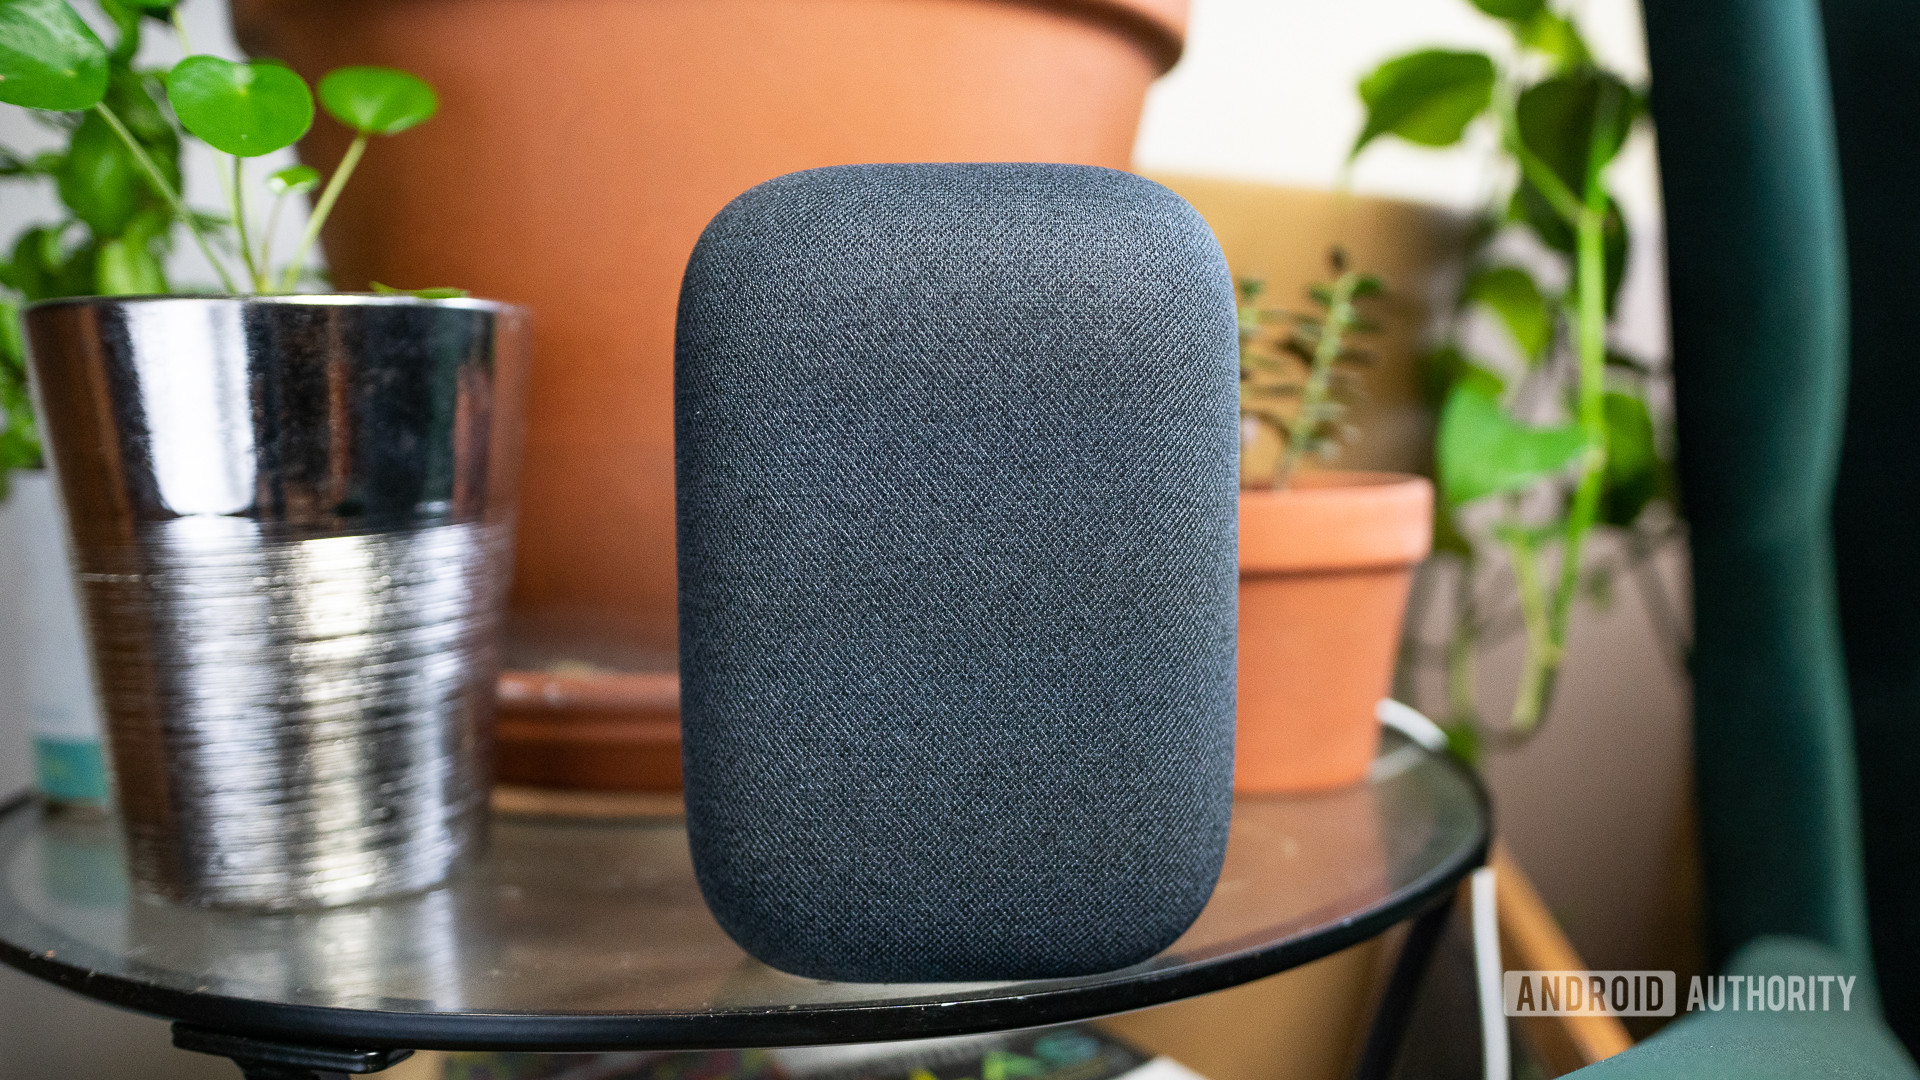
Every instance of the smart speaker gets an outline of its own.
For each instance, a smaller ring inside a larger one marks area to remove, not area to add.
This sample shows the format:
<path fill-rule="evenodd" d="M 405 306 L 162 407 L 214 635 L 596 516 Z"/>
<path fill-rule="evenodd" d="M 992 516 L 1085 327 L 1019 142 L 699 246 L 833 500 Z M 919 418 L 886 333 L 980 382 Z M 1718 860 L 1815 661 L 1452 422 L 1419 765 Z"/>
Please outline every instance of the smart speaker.
<path fill-rule="evenodd" d="M 910 164 L 831 167 L 784 175 L 741 194 L 708 225 L 690 259 L 679 302 L 675 379 L 680 654 L 687 818 L 698 881 L 719 923 L 754 957 L 793 974 L 854 982 L 941 982 L 1075 976 L 1134 965 L 1173 943 L 1207 903 L 1222 862 L 1230 816 L 1235 679 L 1237 343 L 1233 284 L 1215 239 L 1195 211 L 1165 187 L 1117 170 L 1053 164 Z"/>

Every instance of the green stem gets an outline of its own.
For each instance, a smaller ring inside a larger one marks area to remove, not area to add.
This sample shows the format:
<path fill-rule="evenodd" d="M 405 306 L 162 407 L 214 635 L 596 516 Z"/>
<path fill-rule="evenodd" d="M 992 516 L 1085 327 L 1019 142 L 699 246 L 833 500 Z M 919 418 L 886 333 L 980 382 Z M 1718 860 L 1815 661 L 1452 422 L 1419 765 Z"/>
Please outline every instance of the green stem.
<path fill-rule="evenodd" d="M 1510 724 L 1512 734 L 1523 735 L 1537 729 L 1556 677 L 1563 645 L 1554 635 L 1554 606 L 1544 587 L 1539 570 L 1538 553 L 1532 538 L 1523 533 L 1508 537 L 1507 542 L 1519 595 L 1526 634 L 1526 647 L 1521 679 Z"/>
<path fill-rule="evenodd" d="M 264 284 L 271 285 L 271 259 L 277 232 L 277 227 L 284 208 L 286 192 L 281 190 L 272 201 L 260 248 L 259 264 L 263 272 L 262 279 Z"/>
<path fill-rule="evenodd" d="M 1556 637 L 1564 637 L 1564 627 L 1577 592 L 1580 569 L 1580 546 L 1597 517 L 1607 456 L 1607 432 L 1604 408 L 1605 362 L 1605 320 L 1604 209 L 1588 209 L 1577 232 L 1578 284 L 1578 367 L 1577 418 L 1587 445 L 1582 458 L 1581 473 L 1566 528 L 1566 543 L 1555 607 Z"/>
<path fill-rule="evenodd" d="M 352 142 L 315 205 L 313 211 L 282 282 L 282 291 L 291 292 L 296 286 L 306 258 L 321 229 L 332 210 L 344 186 L 363 154 L 368 141 L 368 135 L 362 131 Z"/>
<path fill-rule="evenodd" d="M 1577 222 L 1584 209 L 1583 203 L 1545 161 L 1516 141 L 1513 150 L 1520 163 L 1525 179 L 1544 195 L 1552 208 L 1571 224 Z"/>
<path fill-rule="evenodd" d="M 176 2 L 170 13 L 170 22 L 181 43 L 183 54 L 192 55 L 194 51 L 182 18 L 179 6 Z"/>
<path fill-rule="evenodd" d="M 244 191 L 243 159 L 235 154 L 228 192 L 238 243 L 244 264 L 254 291 L 263 293 L 270 291 L 270 283 L 265 280 L 260 269 L 261 263 L 255 259 L 250 241 L 245 210 Z"/>
<path fill-rule="evenodd" d="M 1586 446 L 1581 458 L 1578 481 L 1564 527 L 1558 581 L 1549 607 L 1546 639 L 1539 643 L 1538 656 L 1529 658 L 1528 670 L 1538 669 L 1538 677 L 1523 683 L 1512 714 L 1512 729 L 1521 736 L 1533 731 L 1545 715 L 1565 649 L 1572 610 L 1579 591 L 1584 543 L 1596 521 L 1604 484 L 1608 447 L 1604 406 L 1606 310 L 1605 226 L 1609 200 L 1601 179 L 1603 138 L 1610 129 L 1617 104 L 1610 92 L 1596 110 L 1596 121 L 1590 143 L 1584 200 L 1576 219 L 1576 318 L 1577 376 L 1576 413 Z"/>
<path fill-rule="evenodd" d="M 116 114 L 103 102 L 93 106 L 127 147 L 151 185 L 178 218 L 185 222 L 197 245 L 219 278 L 224 289 L 230 294 L 237 291 L 229 274 L 214 252 L 178 193 L 172 188 L 156 164 Z"/>
<path fill-rule="evenodd" d="M 1357 271 L 1347 271 L 1335 281 L 1330 291 L 1327 316 L 1322 324 L 1298 410 L 1287 426 L 1282 459 L 1276 471 L 1274 488 L 1286 488 L 1292 473 L 1309 444 L 1329 394 L 1332 370 L 1342 353 L 1343 340 L 1355 317 L 1352 299 L 1362 277 Z"/>
<path fill-rule="evenodd" d="M 1523 178 L 1546 198 L 1550 206 L 1570 224 L 1575 224 L 1582 210 L 1582 201 L 1551 167 L 1528 147 L 1520 136 L 1516 112 L 1516 99 L 1510 94 L 1502 95 L 1500 106 L 1504 144 L 1519 164 Z"/>

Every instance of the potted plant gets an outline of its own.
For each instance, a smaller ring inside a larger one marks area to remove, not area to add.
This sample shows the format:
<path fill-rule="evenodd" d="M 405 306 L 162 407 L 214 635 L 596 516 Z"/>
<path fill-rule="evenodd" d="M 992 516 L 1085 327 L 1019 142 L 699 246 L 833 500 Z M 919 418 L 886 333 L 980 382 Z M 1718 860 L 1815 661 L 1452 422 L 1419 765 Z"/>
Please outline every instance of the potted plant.
<path fill-rule="evenodd" d="M 1347 343 L 1350 334 L 1371 329 L 1358 305 L 1383 290 L 1380 280 L 1349 268 L 1338 249 L 1331 258 L 1334 279 L 1310 290 L 1317 312 L 1288 314 L 1275 334 L 1274 313 L 1261 308 L 1259 284 L 1243 282 L 1241 312 L 1243 487 L 1240 502 L 1239 688 L 1235 784 L 1244 793 L 1310 790 L 1350 783 L 1363 776 L 1377 748 L 1376 704 L 1388 693 L 1413 569 L 1428 552 L 1433 492 L 1425 478 L 1402 474 L 1304 469 L 1336 446 L 1344 407 L 1337 392 L 1364 354 Z M 1277 443 L 1277 454 L 1260 454 L 1262 443 Z"/>
<path fill-rule="evenodd" d="M 119 37 L 110 49 L 64 0 L 0 0 L 0 101 L 49 113 L 70 136 L 66 150 L 32 160 L 28 171 L 52 177 L 75 220 L 31 232 L 15 247 L 4 279 L 27 303 L 21 315 L 45 443 L 61 488 L 134 880 L 171 901 L 282 909 L 345 903 L 431 887 L 472 856 L 484 841 L 496 629 L 508 550 L 525 326 L 516 308 L 432 291 L 381 295 L 297 294 L 315 239 L 371 137 L 407 130 L 435 112 L 437 96 L 422 80 L 393 69 L 349 66 L 320 80 L 319 105 L 354 134 L 350 150 L 329 179 L 298 165 L 265 179 L 270 209 L 261 216 L 246 162 L 297 141 L 315 117 L 315 94 L 289 67 L 191 54 L 161 73 L 131 67 L 144 28 L 173 15 L 169 0 L 103 6 Z M 179 144 L 191 135 L 221 154 L 225 215 L 190 210 L 180 186 Z M 170 290 L 162 258 L 183 229 L 221 280 L 218 294 Z M 299 191 L 319 190 L 312 217 L 278 264 L 280 203 Z"/>
<path fill-rule="evenodd" d="M 1456 751 L 1467 760 L 1531 739 L 1548 715 L 1567 650 L 1573 610 L 1584 596 L 1604 600 L 1616 575 L 1638 582 L 1671 662 L 1685 671 L 1688 649 L 1683 623 L 1652 565 L 1653 556 L 1681 535 L 1670 470 L 1649 402 L 1665 379 L 1656 364 L 1629 354 L 1609 337 L 1631 237 L 1610 189 L 1608 169 L 1646 112 L 1645 93 L 1597 62 L 1574 21 L 1539 0 L 1473 1 L 1509 33 L 1513 47 L 1505 63 L 1481 52 L 1426 48 L 1390 59 L 1368 74 L 1358 87 L 1367 115 L 1351 156 L 1387 137 L 1431 148 L 1456 147 L 1476 125 L 1496 134 L 1492 174 L 1505 177 L 1480 219 L 1465 275 L 1424 367 L 1440 418 L 1435 453 L 1441 500 L 1434 546 L 1453 578 L 1447 641 L 1430 645 L 1410 633 L 1398 682 L 1399 697 L 1417 701 L 1416 675 L 1437 668 L 1446 686 L 1440 716 Z M 1524 661 L 1510 708 L 1481 709 L 1475 661 L 1480 651 L 1515 633 L 1524 634 Z M 1599 563 L 1587 558 L 1588 542 L 1601 529 L 1619 536 L 1622 558 Z"/>

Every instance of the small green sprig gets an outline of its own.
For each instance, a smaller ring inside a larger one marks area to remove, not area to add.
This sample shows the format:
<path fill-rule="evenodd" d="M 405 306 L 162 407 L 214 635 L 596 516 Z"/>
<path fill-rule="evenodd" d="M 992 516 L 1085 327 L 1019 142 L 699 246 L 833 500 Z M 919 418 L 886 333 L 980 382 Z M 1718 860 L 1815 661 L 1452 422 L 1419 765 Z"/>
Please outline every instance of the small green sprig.
<path fill-rule="evenodd" d="M 1282 442 L 1281 458 L 1271 480 L 1274 488 L 1285 488 L 1304 458 L 1332 456 L 1345 432 L 1346 402 L 1341 399 L 1357 390 L 1357 380 L 1351 368 L 1371 363 L 1372 355 L 1347 343 L 1351 334 L 1376 332 L 1378 327 L 1360 313 L 1356 302 L 1384 291 L 1379 278 L 1349 268 L 1345 252 L 1337 248 L 1328 255 L 1334 278 L 1308 288 L 1316 312 L 1276 312 L 1260 306 L 1263 283 L 1251 279 L 1240 283 L 1240 395 L 1242 416 L 1272 431 Z M 1276 335 L 1268 331 L 1276 320 L 1288 328 Z"/>
<path fill-rule="evenodd" d="M 205 54 L 189 55 L 163 72 L 133 72 L 142 18 L 156 19 L 178 32 L 175 0 L 102 0 L 103 9 L 121 31 L 116 47 L 109 49 L 66 0 L 0 0 L 0 101 L 56 115 L 73 130 L 70 148 L 60 161 L 43 167 L 59 178 L 63 199 L 95 234 L 122 234 L 139 218 L 153 240 L 177 224 L 185 228 L 228 292 L 273 293 L 296 289 L 314 243 L 372 137 L 396 134 L 431 118 L 439 104 L 432 88 L 411 74 L 386 67 L 348 67 L 329 72 L 319 83 L 319 106 L 356 134 L 347 152 L 323 188 L 288 264 L 277 272 L 271 265 L 277 221 L 285 196 L 319 187 L 319 175 L 303 167 L 277 172 L 264 181 L 272 206 L 264 229 L 253 228 L 246 161 L 290 146 L 306 133 L 315 116 L 315 95 L 298 73 L 273 61 L 237 62 Z M 221 170 L 231 239 L 216 236 L 215 222 L 190 210 L 182 196 L 176 125 L 226 157 Z M 110 253 L 104 243 L 92 254 L 99 292 L 168 291 L 154 245 L 128 243 Z M 99 259 L 118 261 L 117 274 L 101 272 Z M 18 172 L 37 167 L 9 157 Z"/>

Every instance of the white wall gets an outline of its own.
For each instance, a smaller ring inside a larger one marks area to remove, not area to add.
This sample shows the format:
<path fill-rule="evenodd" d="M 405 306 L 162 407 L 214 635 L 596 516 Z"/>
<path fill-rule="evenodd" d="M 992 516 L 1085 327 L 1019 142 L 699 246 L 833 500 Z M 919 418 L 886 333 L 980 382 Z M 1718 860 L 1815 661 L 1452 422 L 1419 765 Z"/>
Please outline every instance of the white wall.
<path fill-rule="evenodd" d="M 1270 0 L 1194 0 L 1187 50 L 1179 65 L 1151 91 L 1136 150 L 1136 165 L 1147 171 L 1199 174 L 1321 188 L 1335 187 L 1364 116 L 1355 87 L 1360 77 L 1388 57 L 1419 47 L 1477 48 L 1500 54 L 1511 47 L 1507 32 L 1464 0 L 1340 0 L 1334 3 Z M 1636 239 L 1617 343 L 1646 358 L 1667 353 L 1658 187 L 1651 137 L 1644 129 L 1624 151 L 1612 174 L 1618 196 Z M 1355 162 L 1349 183 L 1358 192 L 1435 202 L 1463 209 L 1479 208 L 1500 178 L 1488 165 L 1490 142 L 1485 131 L 1463 148 L 1439 152 L 1390 139 L 1379 140 Z M 1576 0 L 1554 6 L 1574 14 L 1599 58 L 1636 84 L 1646 81 L 1647 63 L 1638 0 Z"/>

